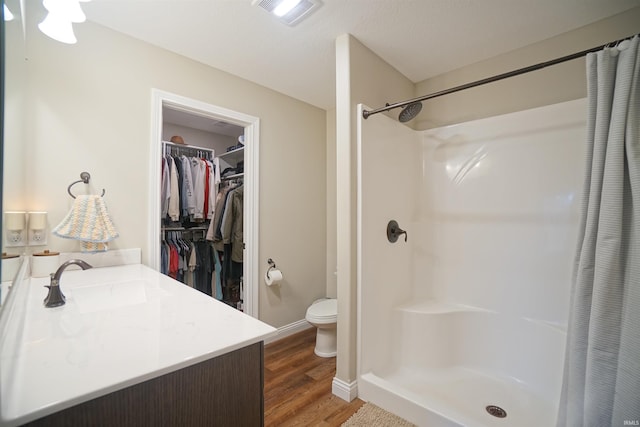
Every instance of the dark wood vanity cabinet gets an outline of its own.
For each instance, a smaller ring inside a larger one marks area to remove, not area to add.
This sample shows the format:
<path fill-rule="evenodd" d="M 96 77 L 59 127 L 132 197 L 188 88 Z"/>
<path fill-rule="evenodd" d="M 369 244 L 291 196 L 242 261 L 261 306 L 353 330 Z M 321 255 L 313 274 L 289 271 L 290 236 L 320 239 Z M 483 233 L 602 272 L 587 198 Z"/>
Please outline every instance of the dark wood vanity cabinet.
<path fill-rule="evenodd" d="M 214 358 L 80 404 L 31 422 L 28 426 L 62 426 L 66 427 L 79 426 L 181 426 L 242 426 L 255 427 L 264 425 L 263 374 L 263 342 L 259 342 Z"/>

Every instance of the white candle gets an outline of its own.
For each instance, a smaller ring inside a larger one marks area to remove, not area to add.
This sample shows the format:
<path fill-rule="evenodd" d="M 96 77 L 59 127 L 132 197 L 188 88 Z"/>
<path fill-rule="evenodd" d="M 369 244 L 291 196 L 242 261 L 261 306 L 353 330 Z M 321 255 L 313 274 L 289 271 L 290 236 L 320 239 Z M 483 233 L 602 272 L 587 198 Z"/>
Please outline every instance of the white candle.
<path fill-rule="evenodd" d="M 29 212 L 29 228 L 32 230 L 42 230 L 46 229 L 47 221 L 47 212 Z"/>
<path fill-rule="evenodd" d="M 5 229 L 12 231 L 23 230 L 25 227 L 25 216 L 26 212 L 12 211 L 6 211 L 5 214 Z"/>

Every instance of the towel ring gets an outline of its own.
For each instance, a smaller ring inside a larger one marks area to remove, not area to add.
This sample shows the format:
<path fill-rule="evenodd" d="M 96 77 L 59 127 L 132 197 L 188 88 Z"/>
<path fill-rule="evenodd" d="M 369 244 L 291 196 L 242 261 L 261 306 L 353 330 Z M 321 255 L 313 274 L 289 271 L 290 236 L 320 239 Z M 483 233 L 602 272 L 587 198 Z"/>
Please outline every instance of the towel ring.
<path fill-rule="evenodd" d="M 87 172 L 82 172 L 80 175 L 81 180 L 75 181 L 69 185 L 67 190 L 69 195 L 73 198 L 77 198 L 71 193 L 71 187 L 76 184 L 81 182 L 87 184 L 89 183 L 90 179 L 90 174 Z M 105 191 L 103 188 L 102 192 L 101 197 L 105 195 Z"/>

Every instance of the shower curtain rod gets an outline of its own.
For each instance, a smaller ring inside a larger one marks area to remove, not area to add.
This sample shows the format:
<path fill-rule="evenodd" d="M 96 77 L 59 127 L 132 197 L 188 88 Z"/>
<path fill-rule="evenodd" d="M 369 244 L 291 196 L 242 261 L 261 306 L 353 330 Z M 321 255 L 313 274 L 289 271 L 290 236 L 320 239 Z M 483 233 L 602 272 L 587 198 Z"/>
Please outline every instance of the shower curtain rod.
<path fill-rule="evenodd" d="M 582 57 L 590 53 L 599 51 L 607 47 L 614 46 L 622 41 L 630 39 L 639 34 L 630 36 L 589 49 L 548 61 L 529 66 L 501 74 L 472 82 L 419 97 L 405 101 L 385 105 L 387 106 L 371 110 L 363 110 L 362 115 L 365 120 L 370 116 L 378 113 L 405 106 L 422 101 L 431 99 L 493 82 L 534 71 L 568 61 Z"/>

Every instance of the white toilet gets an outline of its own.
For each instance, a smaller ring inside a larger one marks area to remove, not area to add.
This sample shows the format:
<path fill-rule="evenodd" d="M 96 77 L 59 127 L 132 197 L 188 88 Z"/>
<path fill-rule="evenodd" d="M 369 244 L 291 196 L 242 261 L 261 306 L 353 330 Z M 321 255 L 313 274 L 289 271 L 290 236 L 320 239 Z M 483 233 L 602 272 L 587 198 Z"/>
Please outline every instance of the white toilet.
<path fill-rule="evenodd" d="M 314 351 L 317 356 L 324 357 L 332 357 L 336 356 L 336 336 L 337 314 L 337 299 L 318 299 L 307 309 L 305 318 L 310 323 L 317 328 L 316 343 Z"/>

